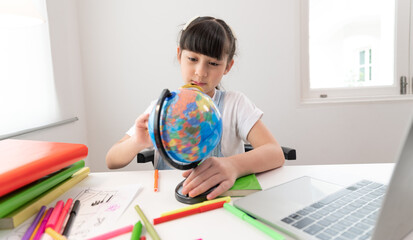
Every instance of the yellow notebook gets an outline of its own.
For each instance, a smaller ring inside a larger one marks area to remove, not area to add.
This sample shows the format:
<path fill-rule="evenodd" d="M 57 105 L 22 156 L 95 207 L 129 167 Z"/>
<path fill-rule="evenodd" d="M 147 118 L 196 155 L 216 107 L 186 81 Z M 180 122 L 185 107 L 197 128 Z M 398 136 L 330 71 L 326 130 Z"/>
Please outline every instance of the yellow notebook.
<path fill-rule="evenodd" d="M 29 218 L 38 212 L 43 205 L 47 205 L 46 206 L 82 180 L 87 177 L 90 171 L 89 167 L 84 167 L 75 173 L 69 178 L 55 187 L 43 194 L 33 200 L 17 210 L 0 219 L 0 229 L 6 229 L 15 228 Z"/>

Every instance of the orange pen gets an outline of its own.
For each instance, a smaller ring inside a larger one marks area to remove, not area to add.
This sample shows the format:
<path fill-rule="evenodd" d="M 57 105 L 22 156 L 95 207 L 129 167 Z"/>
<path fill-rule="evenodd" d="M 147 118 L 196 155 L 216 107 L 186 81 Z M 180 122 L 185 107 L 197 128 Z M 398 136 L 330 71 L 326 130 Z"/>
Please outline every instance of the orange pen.
<path fill-rule="evenodd" d="M 154 176 L 154 191 L 157 192 L 158 190 L 158 180 L 159 176 L 158 169 L 155 169 Z"/>

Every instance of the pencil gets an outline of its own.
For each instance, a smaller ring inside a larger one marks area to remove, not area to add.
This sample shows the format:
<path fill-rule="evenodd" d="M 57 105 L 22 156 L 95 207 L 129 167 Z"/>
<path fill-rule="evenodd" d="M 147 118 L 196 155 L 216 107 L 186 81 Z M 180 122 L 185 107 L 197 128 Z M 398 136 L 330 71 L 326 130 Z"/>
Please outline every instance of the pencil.
<path fill-rule="evenodd" d="M 158 190 L 158 180 L 159 176 L 158 169 L 155 169 L 154 176 L 154 191 L 157 192 Z"/>
<path fill-rule="evenodd" d="M 153 240 L 160 240 L 160 238 L 156 231 L 152 225 L 148 220 L 139 206 L 140 205 L 136 205 L 135 208 L 135 209 L 140 216 L 141 219 L 144 223 L 145 227 L 147 231 L 150 235 Z"/>

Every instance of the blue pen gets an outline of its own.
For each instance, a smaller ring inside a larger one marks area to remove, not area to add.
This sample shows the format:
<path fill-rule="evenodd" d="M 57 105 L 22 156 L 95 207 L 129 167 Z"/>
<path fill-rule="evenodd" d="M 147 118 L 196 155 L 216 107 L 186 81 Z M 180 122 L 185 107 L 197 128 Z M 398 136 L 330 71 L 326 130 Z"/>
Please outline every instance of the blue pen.
<path fill-rule="evenodd" d="M 25 234 L 22 239 L 22 240 L 26 240 L 30 239 L 31 236 L 38 223 L 43 215 L 46 209 L 46 206 L 42 206 L 40 210 L 36 216 L 34 220 L 30 226 L 25 233 Z"/>

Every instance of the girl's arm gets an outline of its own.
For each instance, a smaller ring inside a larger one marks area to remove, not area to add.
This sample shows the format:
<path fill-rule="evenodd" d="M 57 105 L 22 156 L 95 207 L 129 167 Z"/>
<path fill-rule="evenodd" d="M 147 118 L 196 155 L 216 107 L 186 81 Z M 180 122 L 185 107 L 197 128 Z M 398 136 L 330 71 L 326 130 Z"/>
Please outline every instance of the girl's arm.
<path fill-rule="evenodd" d="M 184 183 L 183 194 L 188 194 L 192 197 L 196 196 L 206 191 L 219 183 L 218 187 L 207 196 L 208 199 L 212 199 L 218 196 L 230 188 L 234 183 L 237 178 L 252 173 L 257 173 L 273 169 L 282 166 L 285 160 L 281 147 L 260 119 L 259 119 L 249 132 L 247 139 L 255 149 L 248 152 L 228 157 L 220 158 L 212 157 L 204 161 L 201 165 L 194 169 L 184 172 L 183 176 L 188 178 Z"/>
<path fill-rule="evenodd" d="M 135 134 L 131 136 L 125 135 L 124 137 L 111 147 L 106 156 L 106 162 L 109 169 L 114 169 L 121 168 L 125 166 L 130 163 L 139 152 L 148 147 L 152 146 L 148 131 L 147 122 L 150 114 L 144 114 L 139 116 L 135 122 Z"/>

